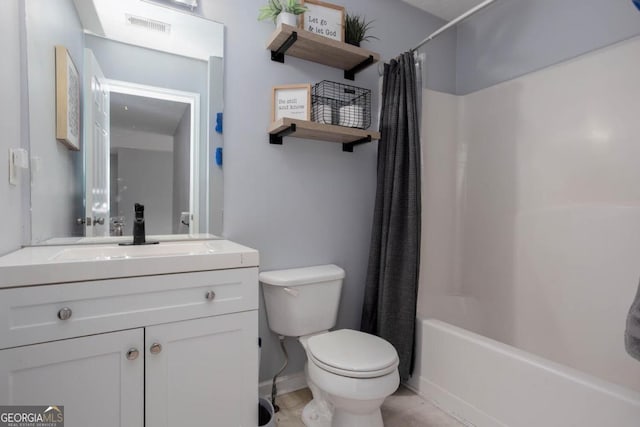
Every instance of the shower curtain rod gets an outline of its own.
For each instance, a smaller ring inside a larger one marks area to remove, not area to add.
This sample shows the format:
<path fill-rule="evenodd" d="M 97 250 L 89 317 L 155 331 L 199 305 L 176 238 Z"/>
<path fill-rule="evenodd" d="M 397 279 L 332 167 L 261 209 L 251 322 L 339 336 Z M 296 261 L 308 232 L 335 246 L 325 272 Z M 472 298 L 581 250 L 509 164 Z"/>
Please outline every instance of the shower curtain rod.
<path fill-rule="evenodd" d="M 434 39 L 438 36 L 452 27 L 488 6 L 497 0 L 486 0 L 448 23 L 430 35 L 426 38 L 414 48 L 409 51 L 414 52 L 427 43 Z"/>

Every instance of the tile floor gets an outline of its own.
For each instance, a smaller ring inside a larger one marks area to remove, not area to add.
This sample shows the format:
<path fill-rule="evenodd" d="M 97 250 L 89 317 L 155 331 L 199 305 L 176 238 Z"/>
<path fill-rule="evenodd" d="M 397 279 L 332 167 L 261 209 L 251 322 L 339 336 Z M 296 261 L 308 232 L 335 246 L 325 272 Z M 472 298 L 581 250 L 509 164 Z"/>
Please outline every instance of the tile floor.
<path fill-rule="evenodd" d="M 464 427 L 464 425 L 408 389 L 401 386 L 398 391 L 388 398 L 382 407 L 382 411 L 385 427 Z M 308 388 L 277 397 L 277 403 L 280 407 L 280 411 L 276 415 L 277 427 L 304 427 L 300 417 L 304 407 L 311 399 L 311 394 Z"/>

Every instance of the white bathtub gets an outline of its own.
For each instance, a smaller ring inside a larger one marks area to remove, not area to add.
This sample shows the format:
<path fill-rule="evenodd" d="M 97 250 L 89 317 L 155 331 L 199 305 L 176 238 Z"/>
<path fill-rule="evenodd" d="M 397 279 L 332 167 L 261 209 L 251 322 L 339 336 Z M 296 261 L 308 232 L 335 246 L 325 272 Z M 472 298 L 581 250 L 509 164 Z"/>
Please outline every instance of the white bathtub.
<path fill-rule="evenodd" d="M 408 385 L 420 394 L 470 426 L 485 427 L 507 426 L 512 427 L 640 427 L 640 393 L 619 386 L 504 344 L 437 320 L 419 320 L 417 324 L 416 339 L 417 354 L 414 374 Z"/>

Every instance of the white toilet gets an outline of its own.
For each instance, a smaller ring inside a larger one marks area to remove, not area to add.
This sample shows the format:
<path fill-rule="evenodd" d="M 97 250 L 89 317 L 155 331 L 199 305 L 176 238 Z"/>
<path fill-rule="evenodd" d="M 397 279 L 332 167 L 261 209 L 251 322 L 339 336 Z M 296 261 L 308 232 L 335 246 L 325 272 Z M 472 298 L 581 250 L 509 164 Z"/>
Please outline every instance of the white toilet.
<path fill-rule="evenodd" d="M 310 427 L 383 427 L 380 408 L 385 398 L 392 394 L 399 386 L 398 356 L 394 347 L 384 339 L 357 331 L 345 329 L 329 332 L 336 322 L 342 284 L 345 271 L 336 265 L 319 266 L 266 272 L 260 274 L 263 289 L 268 321 L 271 330 L 282 336 L 298 337 L 307 354 L 306 379 L 314 398 L 303 410 L 303 422 Z"/>

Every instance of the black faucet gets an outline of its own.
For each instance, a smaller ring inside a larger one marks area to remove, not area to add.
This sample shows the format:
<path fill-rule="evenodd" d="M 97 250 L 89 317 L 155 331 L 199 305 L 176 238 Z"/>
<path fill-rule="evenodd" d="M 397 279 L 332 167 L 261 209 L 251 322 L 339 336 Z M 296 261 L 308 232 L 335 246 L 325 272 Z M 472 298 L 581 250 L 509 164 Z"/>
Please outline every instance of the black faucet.
<path fill-rule="evenodd" d="M 134 207 L 135 215 L 133 226 L 133 245 L 144 245 L 146 242 L 145 224 L 144 215 L 144 205 L 137 203 L 136 202 Z"/>
<path fill-rule="evenodd" d="M 147 245 L 158 244 L 158 241 L 146 241 L 145 223 L 144 214 L 144 205 L 139 203 L 135 203 L 134 209 L 135 215 L 133 223 L 133 242 L 120 243 L 121 246 L 138 245 Z"/>

